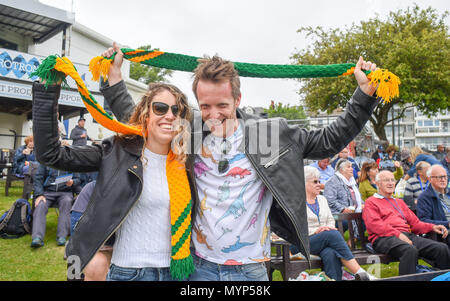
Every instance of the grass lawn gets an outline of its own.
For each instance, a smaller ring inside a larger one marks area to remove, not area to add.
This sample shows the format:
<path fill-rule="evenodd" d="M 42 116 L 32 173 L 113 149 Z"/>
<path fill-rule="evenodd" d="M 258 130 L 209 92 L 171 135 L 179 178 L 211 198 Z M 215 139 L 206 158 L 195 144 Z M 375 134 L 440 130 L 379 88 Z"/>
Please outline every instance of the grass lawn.
<path fill-rule="evenodd" d="M 46 234 L 44 240 L 45 244 L 42 248 L 34 249 L 30 248 L 31 239 L 31 235 L 26 235 L 18 239 L 0 239 L 0 281 L 65 281 L 67 263 L 63 258 L 64 252 L 64 248 L 56 245 L 57 214 L 55 208 L 50 208 L 47 217 L 47 221 Z M 4 194 L 5 179 L 0 180 L 0 215 L 10 208 L 14 201 L 22 196 L 22 182 L 13 182 L 12 187 L 10 188 L 8 198 Z M 398 276 L 398 263 L 396 262 L 387 265 L 383 264 L 367 265 L 362 267 L 375 274 L 379 271 L 382 278 Z M 275 271 L 273 275 L 273 280 L 278 281 L 282 280 L 280 271 Z M 308 273 L 313 274 L 320 272 L 320 270 L 307 270 Z M 429 265 L 420 260 L 419 264 Z"/>
<path fill-rule="evenodd" d="M 17 239 L 0 239 L 0 281 L 66 281 L 66 276 L 67 262 L 63 259 L 64 253 L 64 247 L 57 246 L 56 241 L 57 215 L 55 208 L 50 208 L 47 217 L 47 221 L 46 234 L 44 240 L 45 246 L 34 250 L 30 247 L 31 241 L 31 235 L 26 235 Z M 5 181 L 3 178 L 0 182 L 0 214 L 2 214 L 11 207 L 15 200 L 21 197 L 22 191 L 22 182 L 13 182 L 9 192 L 9 196 L 5 197 Z"/>

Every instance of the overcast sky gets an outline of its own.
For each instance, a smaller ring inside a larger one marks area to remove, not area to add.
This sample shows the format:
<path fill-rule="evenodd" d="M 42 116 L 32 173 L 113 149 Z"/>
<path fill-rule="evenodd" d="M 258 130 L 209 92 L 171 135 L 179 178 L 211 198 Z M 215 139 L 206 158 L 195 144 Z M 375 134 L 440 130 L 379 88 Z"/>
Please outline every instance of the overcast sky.
<path fill-rule="evenodd" d="M 412 6 L 416 1 L 404 0 L 316 0 L 311 1 L 289 0 L 270 1 L 266 0 L 174 0 L 155 1 L 131 0 L 126 1 L 110 0 L 39 0 L 43 3 L 70 11 L 72 6 L 76 21 L 121 44 L 134 48 L 149 44 L 162 51 L 197 56 L 217 54 L 226 59 L 237 62 L 272 64 L 289 64 L 291 55 L 299 49 L 304 49 L 311 41 L 296 31 L 301 27 L 306 26 L 330 28 L 344 28 L 377 15 L 384 19 L 390 11 L 394 11 Z M 299 102 L 298 89 L 300 84 L 294 80 L 241 78 L 242 106 L 255 106 L 268 107 L 271 100 L 296 106 Z M 191 89 L 192 73 L 176 71 L 170 81 L 182 89 L 188 96 L 191 102 L 196 102 Z M 421 8 L 433 7 L 441 14 L 446 10 L 450 10 L 450 0 L 422 0 L 418 2 Z"/>

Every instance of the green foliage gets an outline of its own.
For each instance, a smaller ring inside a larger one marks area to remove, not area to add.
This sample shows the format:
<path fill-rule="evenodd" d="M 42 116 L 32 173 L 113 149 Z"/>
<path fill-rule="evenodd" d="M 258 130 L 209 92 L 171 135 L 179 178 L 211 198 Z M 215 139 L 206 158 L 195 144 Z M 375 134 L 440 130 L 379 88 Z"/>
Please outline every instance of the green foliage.
<path fill-rule="evenodd" d="M 140 63 L 132 62 L 130 64 L 130 78 L 143 82 L 147 84 L 151 82 L 168 82 L 168 77 L 172 76 L 173 72 L 172 70 L 149 66 Z M 150 45 L 146 45 L 137 48 L 141 49 L 145 49 L 147 50 L 152 49 Z M 159 49 L 154 49 L 157 50 Z"/>
<path fill-rule="evenodd" d="M 267 113 L 269 118 L 276 117 L 282 117 L 287 119 L 288 120 L 293 120 L 306 119 L 306 115 L 302 106 L 292 106 L 292 108 L 289 104 L 285 105 L 279 102 L 276 106 L 273 101 L 268 109 L 264 109 L 264 112 Z"/>
<path fill-rule="evenodd" d="M 367 61 L 375 62 L 378 67 L 388 69 L 399 77 L 401 81 L 400 90 L 400 97 L 387 104 L 379 104 L 371 119 L 375 131 L 380 139 L 385 140 L 384 126 L 389 122 L 388 117 L 389 110 L 395 103 L 402 108 L 413 105 L 426 114 L 430 115 L 446 109 L 450 106 L 450 41 L 447 27 L 444 21 L 448 15 L 448 11 L 439 16 L 435 9 L 429 8 L 422 10 L 416 5 L 411 8 L 390 13 L 385 20 L 381 20 L 379 16 L 344 29 L 334 29 L 326 30 L 321 27 L 302 27 L 298 31 L 315 40 L 312 45 L 294 54 L 291 59 L 294 64 L 313 64 L 356 63 L 360 55 Z M 338 78 L 299 79 L 302 84 L 299 93 L 304 99 L 310 111 L 326 110 L 330 112 L 339 107 L 344 107 L 355 90 L 356 84 L 354 76 Z"/>

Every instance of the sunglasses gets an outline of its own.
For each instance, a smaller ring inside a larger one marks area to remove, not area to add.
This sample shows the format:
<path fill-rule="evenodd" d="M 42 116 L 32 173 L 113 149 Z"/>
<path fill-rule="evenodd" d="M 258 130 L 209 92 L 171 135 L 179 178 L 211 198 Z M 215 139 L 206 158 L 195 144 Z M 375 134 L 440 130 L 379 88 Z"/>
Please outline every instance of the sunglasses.
<path fill-rule="evenodd" d="M 180 114 L 180 110 L 178 105 L 174 105 L 170 106 L 168 104 L 161 102 L 152 102 L 152 109 L 155 114 L 159 116 L 165 115 L 168 111 L 170 107 L 171 110 L 173 115 L 176 116 L 179 114 L 183 118 L 185 114 L 185 110 L 183 110 Z"/>
<path fill-rule="evenodd" d="M 218 169 L 219 173 L 223 173 L 227 171 L 229 169 L 230 165 L 230 164 L 228 160 L 229 159 L 223 158 L 219 161 L 218 165 Z M 226 155 L 231 148 L 231 143 L 224 138 L 221 144 L 222 154 L 225 155 Z"/>

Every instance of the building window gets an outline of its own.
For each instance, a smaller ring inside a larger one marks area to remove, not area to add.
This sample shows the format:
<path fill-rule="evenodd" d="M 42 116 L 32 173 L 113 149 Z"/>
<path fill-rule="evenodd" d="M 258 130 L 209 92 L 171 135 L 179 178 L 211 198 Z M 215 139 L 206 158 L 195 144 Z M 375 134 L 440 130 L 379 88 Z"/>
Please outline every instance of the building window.
<path fill-rule="evenodd" d="M 418 126 L 421 127 L 423 126 L 423 121 L 422 120 L 418 120 Z"/>
<path fill-rule="evenodd" d="M 0 39 L 0 48 L 10 49 L 11 50 L 16 50 L 17 52 L 18 46 L 18 45 L 14 43 L 6 41 L 7 40 Z"/>
<path fill-rule="evenodd" d="M 433 120 L 424 120 L 424 121 L 423 125 L 429 127 L 429 126 L 433 126 Z"/>

